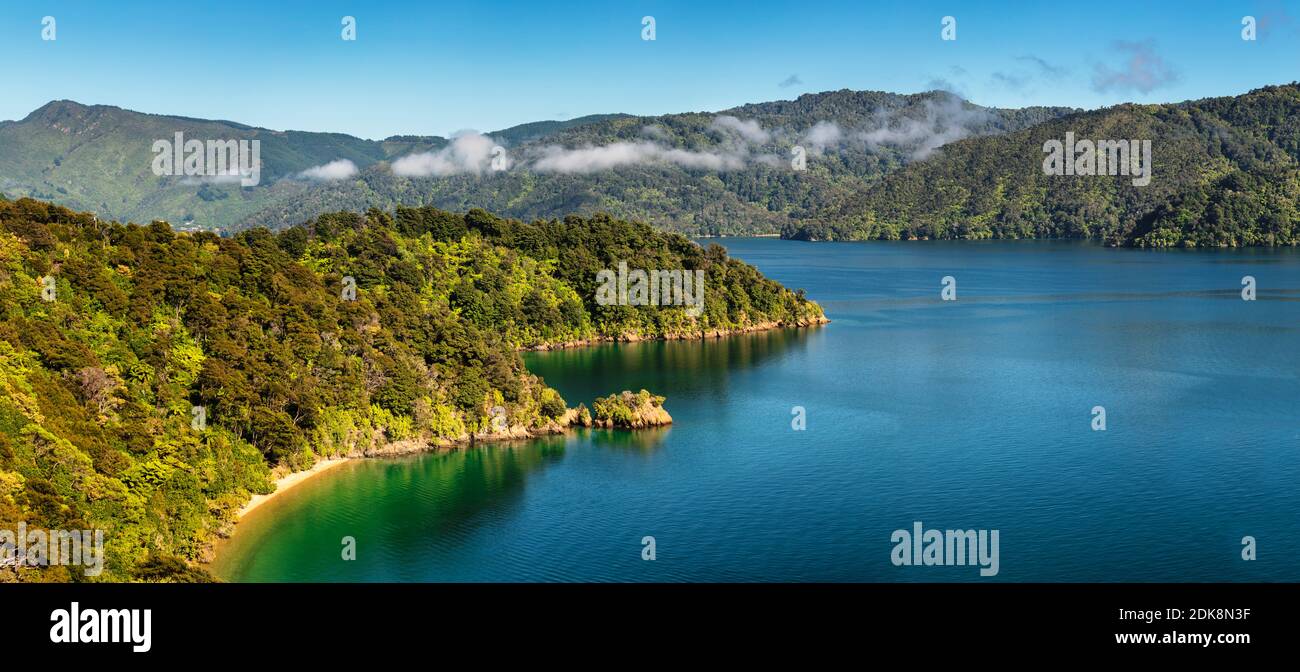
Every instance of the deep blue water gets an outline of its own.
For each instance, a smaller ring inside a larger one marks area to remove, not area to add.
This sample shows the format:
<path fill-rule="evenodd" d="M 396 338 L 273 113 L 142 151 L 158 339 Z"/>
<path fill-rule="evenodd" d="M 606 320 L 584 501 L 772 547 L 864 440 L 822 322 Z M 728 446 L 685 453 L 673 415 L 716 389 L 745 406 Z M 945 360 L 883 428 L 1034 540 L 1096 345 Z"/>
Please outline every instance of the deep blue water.
<path fill-rule="evenodd" d="M 728 250 L 789 287 L 804 287 L 834 321 L 820 329 L 763 333 L 713 341 L 617 345 L 529 355 L 529 365 L 574 404 L 614 391 L 644 387 L 663 395 L 676 422 L 670 429 L 638 434 L 591 431 L 543 441 L 400 459 L 357 461 L 308 483 L 248 517 L 216 567 L 229 580 L 418 581 L 1281 581 L 1300 581 L 1300 257 L 1296 251 L 1135 251 L 1051 241 L 813 244 L 765 239 L 725 239 Z M 891 533 L 920 521 L 929 529 L 999 529 L 999 574 L 982 579 L 974 567 L 899 567 L 891 563 Z M 357 538 L 358 560 L 340 561 L 340 538 Z M 1257 277 L 1258 301 L 1240 300 L 1243 275 Z M 940 301 L 941 277 L 957 278 L 957 301 Z M 1257 560 L 1242 560 L 1242 537 L 1256 537 Z M 1107 430 L 1093 432 L 1091 408 L 1105 407 Z M 642 537 L 655 537 L 656 560 L 642 561 Z M 791 429 L 794 406 L 806 408 L 807 430 Z"/>

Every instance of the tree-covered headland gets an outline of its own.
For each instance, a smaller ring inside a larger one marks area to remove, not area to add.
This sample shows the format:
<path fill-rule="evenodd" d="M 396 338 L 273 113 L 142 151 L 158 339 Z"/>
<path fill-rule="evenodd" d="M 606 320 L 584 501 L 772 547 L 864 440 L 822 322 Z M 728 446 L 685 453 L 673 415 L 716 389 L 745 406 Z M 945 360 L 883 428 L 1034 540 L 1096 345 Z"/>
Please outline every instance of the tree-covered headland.
<path fill-rule="evenodd" d="M 308 468 L 321 457 L 451 445 L 497 434 L 553 431 L 581 414 L 524 366 L 518 350 L 601 340 L 701 336 L 771 326 L 816 324 L 824 319 L 818 306 L 715 247 L 604 215 L 525 223 L 474 210 L 461 214 L 426 208 L 331 213 L 278 233 L 255 228 L 226 239 L 207 232 L 178 232 L 166 223 L 120 224 L 32 199 L 0 200 L 0 525 L 105 530 L 105 570 L 96 580 L 184 580 L 207 578 L 197 566 L 252 494 L 270 491 L 275 473 Z M 622 261 L 646 268 L 702 270 L 708 283 L 703 310 L 695 317 L 682 306 L 598 305 L 596 275 Z M 75 566 L 0 568 L 0 580 L 86 580 Z"/>

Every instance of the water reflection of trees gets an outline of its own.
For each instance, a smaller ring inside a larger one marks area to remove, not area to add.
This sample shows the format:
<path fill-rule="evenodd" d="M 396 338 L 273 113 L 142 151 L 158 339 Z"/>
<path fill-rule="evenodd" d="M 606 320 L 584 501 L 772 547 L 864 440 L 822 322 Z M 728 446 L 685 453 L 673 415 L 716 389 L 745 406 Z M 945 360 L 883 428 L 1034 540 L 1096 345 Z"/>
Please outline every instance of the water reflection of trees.
<path fill-rule="evenodd" d="M 654 451 L 669 430 L 662 428 L 642 431 L 582 430 L 525 441 L 494 443 L 441 454 L 386 461 L 378 478 L 358 479 L 371 498 L 342 504 L 365 520 L 382 526 L 382 552 L 393 566 L 406 579 L 437 580 L 441 561 L 456 565 L 455 556 L 469 539 L 493 529 L 502 521 L 516 519 L 525 503 L 527 481 L 565 458 L 568 451 L 589 445 L 605 450 L 634 451 L 637 455 Z M 427 562 L 419 567 L 401 565 L 422 556 Z M 558 510 L 550 513 L 562 517 L 566 512 Z"/>
<path fill-rule="evenodd" d="M 563 459 L 566 445 L 566 436 L 554 436 L 531 440 L 480 445 L 443 453 L 376 461 L 377 474 L 369 476 L 358 473 L 348 496 L 328 504 L 353 511 L 362 519 L 384 525 L 384 553 L 397 562 L 427 553 L 432 542 L 435 548 L 455 539 L 466 537 L 483 524 L 509 516 L 511 510 L 519 506 L 529 477 L 540 470 Z"/>
<path fill-rule="evenodd" d="M 620 451 L 634 451 L 645 454 L 653 453 L 661 446 L 671 430 L 671 427 L 656 427 L 630 431 L 626 430 L 604 429 L 578 430 L 578 436 L 582 439 L 588 440 L 595 448 Z"/>
<path fill-rule="evenodd" d="M 388 542 L 394 544 L 394 557 L 402 557 L 403 548 L 417 551 L 428 546 L 427 534 L 445 537 L 465 536 L 478 525 L 505 517 L 521 502 L 528 478 L 563 459 L 568 451 L 585 443 L 601 449 L 651 453 L 661 444 L 671 428 L 655 428 L 635 431 L 619 430 L 578 429 L 565 434 L 526 440 L 486 444 L 445 453 L 384 461 L 378 487 L 385 496 L 345 503 L 373 520 L 416 520 L 421 529 L 418 534 L 397 534 Z"/>
<path fill-rule="evenodd" d="M 698 389 L 702 382 L 716 393 L 725 393 L 730 375 L 739 370 L 760 366 L 769 361 L 804 348 L 811 338 L 819 338 L 819 329 L 778 329 L 704 340 L 674 341 L 651 341 L 636 343 L 618 343 L 540 353 L 529 353 L 525 360 L 531 371 L 543 377 L 549 385 L 557 388 L 571 405 L 622 390 L 645 388 L 668 397 L 670 404 L 676 391 L 687 389 Z"/>

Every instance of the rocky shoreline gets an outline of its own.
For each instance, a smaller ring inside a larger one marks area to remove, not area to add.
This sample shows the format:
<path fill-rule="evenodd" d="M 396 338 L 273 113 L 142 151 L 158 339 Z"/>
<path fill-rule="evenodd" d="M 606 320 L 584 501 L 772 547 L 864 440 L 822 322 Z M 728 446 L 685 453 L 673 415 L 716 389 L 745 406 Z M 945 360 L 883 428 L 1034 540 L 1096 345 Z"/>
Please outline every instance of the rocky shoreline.
<path fill-rule="evenodd" d="M 233 534 L 238 523 L 248 514 L 300 484 L 349 461 L 371 458 L 398 457 L 420 453 L 450 451 L 471 447 L 480 443 L 492 443 L 524 440 L 560 434 L 574 426 L 592 427 L 589 413 L 584 424 L 582 417 L 585 407 L 570 408 L 557 420 L 553 420 L 540 427 L 532 428 L 517 424 L 500 431 L 488 431 L 462 435 L 453 439 L 441 439 L 434 441 L 415 439 L 387 442 L 380 442 L 372 439 L 366 447 L 356 447 L 346 452 L 320 456 L 311 468 L 297 471 L 273 471 L 275 489 L 266 494 L 254 494 L 216 534 L 221 538 L 228 538 Z M 215 557 L 216 546 L 210 543 L 203 553 L 200 562 L 211 563 Z"/>
<path fill-rule="evenodd" d="M 630 343 L 650 341 L 705 340 L 783 328 L 809 328 L 831 323 L 829 319 L 823 316 L 792 321 L 768 321 L 755 323 L 745 327 L 730 329 L 715 329 L 673 333 L 662 335 L 647 336 L 630 332 L 624 334 L 599 336 L 585 339 L 555 343 L 545 343 L 520 347 L 524 351 L 546 351 L 567 349 L 607 343 Z"/>
<path fill-rule="evenodd" d="M 367 446 L 321 459 L 397 456 L 444 450 L 453 450 L 482 443 L 529 439 L 560 434 L 575 425 L 587 427 L 599 426 L 582 404 L 577 407 L 568 409 L 564 415 L 539 427 L 530 427 L 520 424 L 513 425 L 501 431 L 487 431 L 463 435 L 455 438 L 432 441 L 413 439 L 382 443 L 373 441 Z M 572 348 L 612 342 L 636 342 L 654 340 L 702 340 L 783 328 L 808 328 L 820 326 L 831 322 L 827 317 L 820 316 L 791 322 L 779 321 L 762 322 L 737 329 L 677 333 L 658 337 L 646 337 L 636 334 L 626 334 L 613 337 L 601 337 L 569 342 L 545 344 L 522 348 L 527 351 L 545 351 Z M 671 423 L 671 418 L 664 410 L 662 416 L 667 416 L 667 423 L 656 413 L 656 421 L 648 419 L 642 427 Z"/>
<path fill-rule="evenodd" d="M 516 424 L 499 431 L 485 431 L 464 434 L 454 438 L 444 438 L 431 441 L 420 439 L 409 439 L 372 445 L 362 448 L 355 448 L 338 456 L 351 459 L 362 458 L 400 456 L 425 452 L 434 452 L 471 447 L 480 443 L 488 443 L 530 439 L 560 434 L 575 424 L 581 424 L 578 420 L 579 408 L 570 408 L 558 420 L 551 420 L 539 427 L 531 427 L 521 424 Z"/>
<path fill-rule="evenodd" d="M 358 459 L 396 457 L 428 452 L 452 451 L 472 447 L 479 444 L 508 442 L 558 435 L 575 427 L 594 428 L 640 429 L 670 424 L 673 420 L 662 407 L 663 397 L 655 397 L 654 408 L 646 411 L 637 422 L 629 424 L 616 423 L 608 419 L 594 419 L 585 405 L 567 409 L 564 415 L 539 427 L 530 427 L 520 424 L 509 426 L 503 430 L 468 433 L 455 438 L 432 441 L 413 439 L 389 442 L 379 442 L 372 436 L 368 446 L 326 456 L 320 456 L 312 467 L 304 470 L 275 472 L 275 489 L 265 494 L 254 494 L 217 533 L 220 538 L 227 538 L 233 534 L 236 526 L 248 514 L 300 484 L 347 462 Z M 203 554 L 201 562 L 211 563 L 215 556 L 215 546 L 209 545 Z M 622 395 L 636 397 L 626 390 Z"/>
<path fill-rule="evenodd" d="M 499 431 L 484 431 L 430 441 L 422 439 L 410 439 L 388 442 L 373 441 L 365 447 L 355 447 L 348 452 L 319 457 L 322 461 L 400 456 L 428 452 L 448 451 L 471 447 L 480 444 L 525 440 L 562 434 L 566 431 L 577 427 L 600 428 L 638 429 L 671 424 L 672 418 L 661 406 L 663 398 L 658 397 L 653 409 L 642 409 L 640 422 L 627 425 L 613 423 L 606 419 L 594 419 L 584 404 L 569 409 L 560 417 L 537 427 L 516 424 Z M 304 473 L 299 471 L 286 473 L 282 478 Z M 624 395 L 632 394 L 625 391 Z"/>
<path fill-rule="evenodd" d="M 641 429 L 668 425 L 674 422 L 662 405 L 666 397 L 654 395 L 643 388 L 639 393 L 634 394 L 628 390 L 599 399 L 593 403 L 594 415 L 590 419 L 590 424 L 600 428 Z"/>
<path fill-rule="evenodd" d="M 431 441 L 413 439 L 381 443 L 373 441 L 366 448 L 355 448 L 345 453 L 321 456 L 311 468 L 298 471 L 275 472 L 275 489 L 268 494 L 254 494 L 217 533 L 218 538 L 228 539 L 245 516 L 300 484 L 345 463 L 358 459 L 396 457 L 420 453 L 450 451 L 472 447 L 481 443 L 498 443 L 558 435 L 577 427 L 633 430 L 667 425 L 672 423 L 672 418 L 662 407 L 663 397 L 649 395 L 644 389 L 639 396 L 627 391 L 596 401 L 620 400 L 630 405 L 634 417 L 631 422 L 621 422 L 605 417 L 594 417 L 584 404 L 568 409 L 562 416 L 539 427 L 528 427 L 519 423 L 500 431 L 468 433 L 456 438 Z M 215 543 L 209 543 L 202 554 L 200 563 L 209 564 L 215 560 L 217 548 Z M 638 405 L 633 402 L 648 395 L 652 401 Z"/>
<path fill-rule="evenodd" d="M 218 534 L 224 538 L 232 534 L 234 525 L 250 512 L 301 483 L 350 460 L 369 458 L 395 457 L 427 452 L 451 451 L 486 443 L 517 441 L 561 434 L 575 427 L 637 430 L 672 424 L 672 418 L 662 406 L 664 400 L 643 390 L 640 396 L 649 395 L 649 401 L 628 391 L 597 400 L 598 404 L 620 404 L 628 410 L 618 418 L 598 411 L 595 418 L 584 404 L 569 409 L 560 417 L 537 427 L 516 424 L 497 431 L 483 431 L 430 441 L 426 439 L 407 439 L 396 441 L 381 441 L 378 432 L 368 437 L 356 436 L 349 451 L 319 456 L 314 466 L 306 470 L 274 472 L 276 488 L 271 493 L 253 495 Z M 759 322 L 742 328 L 725 330 L 715 329 L 647 337 L 633 333 L 568 342 L 545 344 L 520 349 L 534 351 L 545 351 L 572 348 L 611 342 L 636 342 L 652 340 L 703 340 L 783 328 L 808 328 L 826 324 L 831 321 L 823 316 L 790 322 L 782 321 Z"/>

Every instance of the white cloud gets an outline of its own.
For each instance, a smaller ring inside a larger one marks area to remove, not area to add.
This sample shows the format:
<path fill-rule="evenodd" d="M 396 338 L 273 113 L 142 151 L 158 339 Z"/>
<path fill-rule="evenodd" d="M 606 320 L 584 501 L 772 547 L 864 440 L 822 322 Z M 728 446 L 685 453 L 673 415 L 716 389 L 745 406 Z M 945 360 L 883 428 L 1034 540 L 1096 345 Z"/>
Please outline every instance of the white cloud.
<path fill-rule="evenodd" d="M 819 153 L 829 147 L 838 146 L 843 138 L 843 132 L 835 122 L 827 121 L 820 121 L 808 130 L 804 135 L 804 143 Z"/>
<path fill-rule="evenodd" d="M 392 163 L 392 169 L 395 174 L 407 177 L 445 176 L 466 173 L 479 174 L 489 169 L 497 143 L 489 137 L 473 131 L 463 131 L 456 134 L 449 145 L 435 152 L 426 152 L 408 155 L 400 158 Z"/>
<path fill-rule="evenodd" d="M 751 154 L 750 145 L 769 143 L 773 135 L 754 120 L 745 121 L 729 115 L 717 115 L 710 123 L 709 128 L 725 137 L 717 148 L 711 151 L 701 151 L 676 148 L 665 143 L 672 137 L 663 126 L 647 125 L 641 129 L 641 134 L 650 139 L 637 141 L 618 141 L 606 145 L 569 148 L 554 145 L 542 148 L 522 162 L 524 166 L 538 172 L 587 173 L 635 165 L 667 164 L 692 169 L 721 171 L 742 169 L 751 162 L 768 162 L 762 158 Z"/>
<path fill-rule="evenodd" d="M 689 168 L 713 170 L 729 170 L 743 168 L 744 160 L 731 154 L 701 152 L 665 147 L 655 142 L 617 142 L 606 145 L 570 149 L 551 145 L 542 150 L 542 155 L 530 165 L 537 172 L 584 173 L 611 169 L 623 166 L 653 163 L 666 163 Z"/>
<path fill-rule="evenodd" d="M 912 158 L 920 160 L 926 158 L 940 146 L 969 136 L 977 126 L 987 122 L 990 118 L 989 112 L 981 108 L 967 107 L 962 99 L 954 95 L 947 95 L 935 100 L 926 100 L 921 117 L 877 115 L 877 128 L 858 132 L 854 137 L 865 143 L 870 150 L 880 146 L 893 146 L 912 150 Z"/>
<path fill-rule="evenodd" d="M 608 144 L 571 147 L 556 145 L 522 147 L 514 158 L 514 167 L 541 173 L 590 173 L 644 165 L 676 166 L 696 170 L 721 171 L 739 170 L 751 165 L 786 166 L 784 155 L 791 144 L 803 144 L 816 153 L 849 147 L 872 151 L 882 146 L 894 146 L 911 153 L 912 158 L 924 159 L 941 145 L 970 135 L 978 125 L 989 121 L 988 113 L 980 108 L 967 108 L 958 96 L 946 95 L 927 101 L 923 107 L 894 111 L 879 110 L 873 121 L 855 128 L 844 128 L 832 121 L 821 121 L 800 134 L 784 128 L 766 129 L 756 120 L 742 120 L 732 115 L 717 115 L 707 128 L 723 136 L 711 149 L 686 149 L 670 146 L 671 132 L 660 125 L 647 125 L 638 130 L 644 139 L 615 141 Z M 460 174 L 480 174 L 489 170 L 496 142 L 476 132 L 461 132 L 444 149 L 405 156 L 391 163 L 394 174 L 407 177 L 441 177 Z M 767 144 L 769 152 L 757 149 Z"/>
<path fill-rule="evenodd" d="M 732 133 L 738 135 L 746 141 L 755 144 L 763 144 L 770 140 L 771 134 L 762 128 L 758 121 L 754 120 L 744 121 L 729 115 L 717 115 L 710 124 L 711 129 L 725 134 Z"/>
<path fill-rule="evenodd" d="M 801 133 L 778 128 L 763 132 L 765 139 L 773 139 L 779 144 L 787 142 L 800 144 L 816 154 L 847 148 L 874 151 L 886 146 L 908 151 L 913 159 L 926 159 L 940 146 L 966 137 L 982 129 L 992 118 L 987 110 L 969 105 L 958 95 L 945 92 L 925 100 L 923 105 L 894 110 L 877 109 L 871 120 L 855 127 L 844 127 L 833 121 L 823 119 Z M 746 163 L 771 163 L 768 156 L 750 155 L 748 146 L 743 146 L 733 155 Z M 734 128 L 739 124 L 754 124 L 757 128 L 757 122 L 744 122 L 724 115 L 715 119 L 712 127 Z"/>
<path fill-rule="evenodd" d="M 358 167 L 349 159 L 340 159 L 321 165 L 312 167 L 301 172 L 299 176 L 311 180 L 324 181 L 332 181 L 350 178 L 358 173 Z"/>
<path fill-rule="evenodd" d="M 252 171 L 242 172 L 239 166 L 231 166 L 225 170 L 215 171 L 211 174 L 185 176 L 178 183 L 189 186 L 205 184 L 214 184 L 218 185 L 239 184 L 241 180 L 252 174 Z"/>

